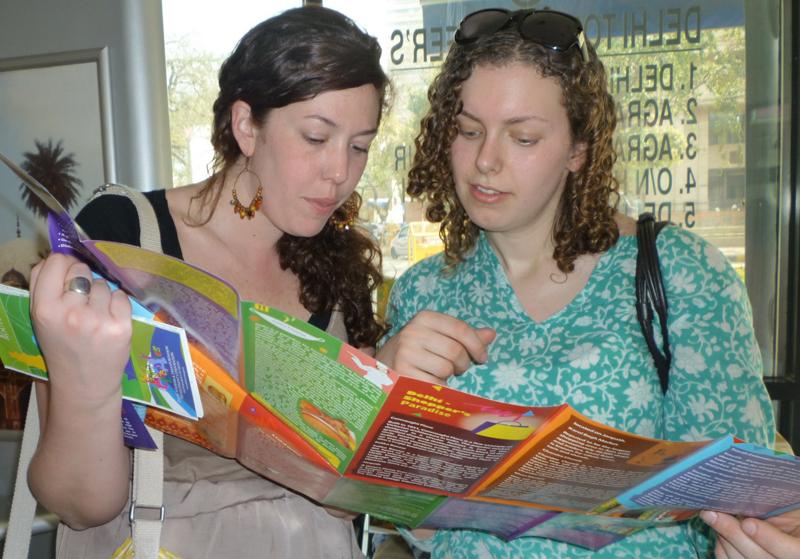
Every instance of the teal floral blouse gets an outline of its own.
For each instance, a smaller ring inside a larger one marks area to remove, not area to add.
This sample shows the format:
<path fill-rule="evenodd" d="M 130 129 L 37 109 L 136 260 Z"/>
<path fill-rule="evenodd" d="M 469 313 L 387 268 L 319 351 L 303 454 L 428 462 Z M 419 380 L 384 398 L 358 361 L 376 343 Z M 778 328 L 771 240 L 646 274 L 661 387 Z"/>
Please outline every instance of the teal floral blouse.
<path fill-rule="evenodd" d="M 488 326 L 498 331 L 487 361 L 448 381 L 450 386 L 497 400 L 530 405 L 554 405 L 567 402 L 587 416 L 620 429 L 650 437 L 673 440 L 701 440 L 731 434 L 760 445 L 773 445 L 774 421 L 772 407 L 763 382 L 760 352 L 752 328 L 751 310 L 742 281 L 716 248 L 696 235 L 671 225 L 660 233 L 657 243 L 669 308 L 668 328 L 673 355 L 668 393 L 662 397 L 658 376 L 636 318 L 634 281 L 637 246 L 635 236 L 623 236 L 599 261 L 586 286 L 565 308 L 543 321 L 534 321 L 525 313 L 485 235 L 481 234 L 474 250 L 451 276 L 442 275 L 443 259 L 441 253 L 416 264 L 397 280 L 390 297 L 388 320 L 392 327 L 386 338 L 398 332 L 417 312 L 427 309 L 454 315 L 475 327 Z M 703 523 L 696 519 L 675 526 L 643 530 L 596 552 L 552 540 L 524 536 L 508 543 L 484 532 L 462 530 L 439 530 L 433 540 L 433 558 L 595 558 L 704 557 L 713 555 L 713 544 Z"/>

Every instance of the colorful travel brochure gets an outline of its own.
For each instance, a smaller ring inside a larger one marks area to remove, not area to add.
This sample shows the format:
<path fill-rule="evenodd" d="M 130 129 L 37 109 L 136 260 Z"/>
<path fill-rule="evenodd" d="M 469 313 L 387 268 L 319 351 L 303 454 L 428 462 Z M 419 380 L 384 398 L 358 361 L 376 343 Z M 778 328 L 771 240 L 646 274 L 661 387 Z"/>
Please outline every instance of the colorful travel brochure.
<path fill-rule="evenodd" d="M 189 345 L 183 329 L 143 317 L 134 316 L 132 324 L 132 336 L 130 358 L 125 367 L 121 383 L 123 398 L 129 401 L 156 407 L 187 418 L 196 419 L 203 414 L 196 381 L 189 357 Z M 45 361 L 41 354 L 31 325 L 29 305 L 29 295 L 27 291 L 0 284 L 0 358 L 6 368 L 28 375 L 39 380 L 48 380 Z"/>
<path fill-rule="evenodd" d="M 489 531 L 508 539 L 523 536 L 548 537 L 596 549 L 653 525 L 685 521 L 704 508 L 762 517 L 800 507 L 800 461 L 793 456 L 726 437 L 715 441 L 681 442 L 652 439 L 620 431 L 586 417 L 569 406 L 523 406 L 494 401 L 399 375 L 373 358 L 305 322 L 270 307 L 244 301 L 241 306 L 243 337 L 243 385 L 236 383 L 217 364 L 193 347 L 193 355 L 207 416 L 194 423 L 148 408 L 147 423 L 237 460 L 253 470 L 329 506 L 364 512 L 405 527 L 470 528 Z"/>
<path fill-rule="evenodd" d="M 236 460 L 250 469 L 326 505 L 369 514 L 409 528 L 469 528 L 492 532 L 507 539 L 525 536 L 547 537 L 597 549 L 650 526 L 685 521 L 704 508 L 763 517 L 800 507 L 800 461 L 793 456 L 726 437 L 715 441 L 681 442 L 652 439 L 620 431 L 586 417 L 567 405 L 553 406 L 517 405 L 491 400 L 396 374 L 374 358 L 305 322 L 266 305 L 240 300 L 235 290 L 221 279 L 179 260 L 133 246 L 84 238 L 65 213 L 51 222 L 58 249 L 77 252 L 96 269 L 144 304 L 160 320 L 185 327 L 204 416 L 194 421 L 149 405 L 143 413 L 146 424 Z"/>

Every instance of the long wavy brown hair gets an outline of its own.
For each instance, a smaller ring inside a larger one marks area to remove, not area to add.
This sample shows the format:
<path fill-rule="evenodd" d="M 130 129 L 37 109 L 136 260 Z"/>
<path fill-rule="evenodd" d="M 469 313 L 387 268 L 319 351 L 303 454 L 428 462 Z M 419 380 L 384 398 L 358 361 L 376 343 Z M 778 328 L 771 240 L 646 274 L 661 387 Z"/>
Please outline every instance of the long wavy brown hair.
<path fill-rule="evenodd" d="M 220 91 L 213 107 L 214 115 L 212 142 L 215 150 L 214 173 L 196 196 L 207 217 L 194 225 L 206 224 L 218 205 L 224 176 L 242 155 L 231 126 L 231 107 L 235 101 L 242 100 L 250 106 L 253 120 L 262 125 L 270 110 L 312 98 L 324 92 L 348 89 L 370 84 L 379 92 L 382 110 L 386 107 L 389 81 L 380 64 L 381 48 L 375 38 L 365 33 L 350 19 L 334 10 L 318 7 L 304 7 L 290 10 L 262 22 L 245 34 L 234 51 L 222 65 L 219 74 Z M 372 239 L 356 227 L 345 229 L 334 226 L 356 216 L 361 204 L 361 197 L 355 193 L 334 213 L 330 222 L 314 237 L 304 238 L 284 234 L 277 246 L 281 267 L 290 270 L 298 277 L 300 285 L 300 301 L 310 313 L 325 313 L 337 308 L 342 311 L 350 342 L 359 346 L 374 346 L 386 329 L 373 311 L 371 294 L 382 281 L 380 249 Z"/>
<path fill-rule="evenodd" d="M 604 252 L 616 243 L 619 233 L 614 217 L 618 196 L 618 184 L 612 173 L 616 157 L 612 137 L 616 124 L 616 115 L 613 99 L 607 88 L 606 72 L 594 49 L 588 44 L 589 61 L 585 63 L 577 47 L 565 52 L 555 52 L 523 38 L 516 29 L 507 29 L 481 38 L 468 45 L 453 44 L 441 69 L 428 91 L 430 107 L 421 124 L 421 130 L 415 141 L 416 151 L 410 171 L 407 193 L 426 202 L 426 219 L 441 223 L 441 235 L 445 244 L 445 262 L 451 270 L 476 243 L 479 228 L 472 223 L 456 195 L 450 160 L 450 149 L 457 132 L 456 116 L 463 110 L 460 98 L 462 86 L 477 66 L 503 66 L 515 63 L 529 64 L 544 76 L 554 78 L 560 85 L 574 143 L 586 143 L 586 160 L 580 171 L 569 175 L 553 226 L 554 258 L 563 273 L 573 272 L 575 259 L 581 254 Z"/>

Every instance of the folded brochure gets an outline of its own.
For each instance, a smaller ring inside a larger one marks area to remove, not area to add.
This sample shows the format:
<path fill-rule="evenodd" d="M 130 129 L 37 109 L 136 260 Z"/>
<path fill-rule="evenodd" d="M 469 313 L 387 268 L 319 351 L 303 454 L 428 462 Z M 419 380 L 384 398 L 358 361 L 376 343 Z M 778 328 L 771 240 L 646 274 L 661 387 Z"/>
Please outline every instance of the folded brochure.
<path fill-rule="evenodd" d="M 524 535 L 549 537 L 596 549 L 648 526 L 685 520 L 703 508 L 763 517 L 800 507 L 800 462 L 794 457 L 726 437 L 715 441 L 683 442 L 657 440 L 623 432 L 589 419 L 567 405 L 545 407 L 516 405 L 491 400 L 398 375 L 377 360 L 328 334 L 277 309 L 240 299 L 234 288 L 221 279 L 180 260 L 129 245 L 87 239 L 64 212 L 50 218 L 54 247 L 77 253 L 147 307 L 158 319 L 185 327 L 204 415 L 196 422 L 151 406 L 144 413 L 147 424 L 236 460 L 252 470 L 324 504 L 367 513 L 407 527 L 468 528 L 490 531 L 508 539 Z"/>

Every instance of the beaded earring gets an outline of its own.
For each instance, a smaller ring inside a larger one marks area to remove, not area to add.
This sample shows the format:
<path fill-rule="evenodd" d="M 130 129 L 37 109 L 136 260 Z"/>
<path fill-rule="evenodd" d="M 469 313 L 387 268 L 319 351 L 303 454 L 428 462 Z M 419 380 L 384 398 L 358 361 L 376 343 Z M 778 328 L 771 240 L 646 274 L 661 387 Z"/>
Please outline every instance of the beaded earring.
<path fill-rule="evenodd" d="M 337 231 L 348 231 L 355 223 L 359 209 L 359 200 L 358 196 L 354 194 L 349 197 L 331 216 L 328 221 L 335 227 Z"/>
<path fill-rule="evenodd" d="M 232 190 L 232 198 L 230 203 L 233 207 L 233 210 L 243 221 L 246 217 L 249 221 L 262 206 L 263 196 L 263 189 L 260 178 L 256 173 L 249 169 L 249 164 L 250 158 L 247 158 L 244 169 L 238 174 L 234 182 Z M 237 193 L 236 186 L 240 178 L 246 172 L 250 173 L 255 176 L 258 182 L 258 186 L 255 194 L 249 205 L 244 206 L 239 199 Z"/>

